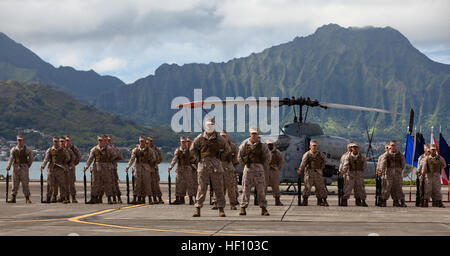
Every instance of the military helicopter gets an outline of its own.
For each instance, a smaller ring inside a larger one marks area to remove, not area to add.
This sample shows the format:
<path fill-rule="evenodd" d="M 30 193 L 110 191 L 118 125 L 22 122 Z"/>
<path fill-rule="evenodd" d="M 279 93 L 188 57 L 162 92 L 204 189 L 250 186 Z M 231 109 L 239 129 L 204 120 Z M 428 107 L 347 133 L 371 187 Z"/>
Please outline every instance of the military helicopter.
<path fill-rule="evenodd" d="M 330 108 L 365 111 L 393 114 L 396 113 L 384 109 L 372 108 L 350 105 L 321 102 L 303 97 L 278 99 L 277 106 L 294 106 L 294 121 L 285 125 L 281 130 L 282 134 L 278 135 L 259 135 L 262 142 L 272 141 L 276 143 L 276 147 L 281 151 L 285 161 L 283 167 L 279 170 L 280 182 L 283 182 L 292 184 L 298 182 L 298 177 L 297 170 L 301 162 L 303 154 L 309 150 L 309 142 L 313 139 L 317 141 L 319 145 L 319 151 L 323 152 L 327 158 L 327 163 L 323 173 L 324 181 L 328 185 L 337 180 L 337 172 L 339 168 L 340 160 L 341 156 L 347 151 L 347 145 L 349 140 L 341 137 L 325 135 L 319 124 L 304 122 L 303 113 L 303 107 L 320 107 L 325 109 Z M 225 100 L 220 101 L 216 100 L 206 100 L 204 101 L 196 101 L 178 105 L 181 108 L 187 106 L 193 108 L 205 105 L 230 104 L 248 104 L 248 102 L 236 100 L 229 101 Z M 378 158 L 372 155 L 368 160 L 367 165 L 367 169 L 364 175 L 365 179 L 375 178 L 376 167 Z M 373 132 L 370 136 L 366 126 L 369 143 L 365 151 L 366 145 L 360 145 L 360 152 L 368 154 L 371 150 L 371 140 L 373 137 Z M 255 101 L 256 104 L 266 104 L 271 107 L 272 103 L 269 99 L 263 103 Z M 299 106 L 299 117 L 295 111 L 295 106 Z M 242 168 L 239 168 L 240 175 L 242 175 Z"/>

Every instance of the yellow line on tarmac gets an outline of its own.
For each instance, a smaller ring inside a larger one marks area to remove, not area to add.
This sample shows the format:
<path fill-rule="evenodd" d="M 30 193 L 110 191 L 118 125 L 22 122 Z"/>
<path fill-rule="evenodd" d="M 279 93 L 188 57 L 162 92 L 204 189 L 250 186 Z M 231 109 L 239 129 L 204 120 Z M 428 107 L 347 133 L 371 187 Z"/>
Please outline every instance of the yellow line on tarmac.
<path fill-rule="evenodd" d="M 0 220 L 0 223 L 20 223 L 37 222 L 42 222 L 59 221 L 65 221 L 68 219 L 66 218 L 60 218 L 56 219 L 50 219 L 34 220 Z"/>
<path fill-rule="evenodd" d="M 83 221 L 79 219 L 81 219 L 110 212 L 118 210 L 123 210 L 141 206 L 145 205 L 143 204 L 139 204 L 141 205 L 137 205 L 126 207 L 115 209 L 109 209 L 89 214 L 69 218 L 66 220 L 73 222 L 94 225 L 108 227 L 124 229 L 137 230 L 146 231 L 169 232 L 176 233 L 193 234 L 208 235 L 212 235 L 216 232 L 200 232 L 181 230 L 169 230 L 161 229 L 145 228 L 133 227 L 117 225 L 106 224 L 93 222 Z M 252 235 L 232 234 L 227 234 L 221 233 L 216 235 L 231 236 L 250 236 Z"/>

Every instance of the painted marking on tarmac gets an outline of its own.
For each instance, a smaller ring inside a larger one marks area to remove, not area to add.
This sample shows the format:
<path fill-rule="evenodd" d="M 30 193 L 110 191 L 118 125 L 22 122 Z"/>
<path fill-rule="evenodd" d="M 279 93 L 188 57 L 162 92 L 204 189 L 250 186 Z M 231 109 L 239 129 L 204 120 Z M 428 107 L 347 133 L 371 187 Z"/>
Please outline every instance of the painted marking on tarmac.
<path fill-rule="evenodd" d="M 217 234 L 213 231 L 214 232 L 199 232 L 183 230 L 168 230 L 164 229 L 144 228 L 135 227 L 116 225 L 108 224 L 92 222 L 84 221 L 80 219 L 82 219 L 114 211 L 128 209 L 145 205 L 144 203 L 139 205 L 135 205 L 116 209 L 109 209 L 101 211 L 83 215 L 70 218 L 66 220 L 73 222 L 86 224 L 93 225 L 108 227 L 123 229 L 137 230 L 144 231 L 168 232 L 177 233 L 191 234 L 210 235 L 236 236 L 252 236 L 254 235 L 234 234 L 224 234 L 226 233 Z"/>
<path fill-rule="evenodd" d="M 0 223 L 21 223 L 38 222 L 43 222 L 60 221 L 65 221 L 68 219 L 66 218 L 60 218 L 56 219 L 49 219 L 33 220 L 0 220 Z"/>

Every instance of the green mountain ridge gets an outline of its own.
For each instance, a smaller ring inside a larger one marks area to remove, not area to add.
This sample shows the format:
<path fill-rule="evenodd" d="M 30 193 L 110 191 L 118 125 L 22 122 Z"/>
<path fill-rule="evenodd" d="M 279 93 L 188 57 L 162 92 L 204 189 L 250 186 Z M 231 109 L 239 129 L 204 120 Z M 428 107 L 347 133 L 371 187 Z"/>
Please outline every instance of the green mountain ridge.
<path fill-rule="evenodd" d="M 82 103 L 66 93 L 41 84 L 10 81 L 0 81 L 0 127 L 0 136 L 10 140 L 15 140 L 16 128 L 22 131 L 26 129 L 34 129 L 48 136 L 40 136 L 35 133 L 28 133 L 24 134 L 28 145 L 43 149 L 51 144 L 51 136 L 71 135 L 72 139 L 77 146 L 86 151 L 97 143 L 97 134 L 112 134 L 114 138 L 114 143 L 119 146 L 132 147 L 138 143 L 138 137 L 142 135 L 154 135 L 157 146 L 162 146 L 166 152 L 177 146 L 177 137 L 166 128 L 151 128 L 142 126 L 113 114 L 106 113 L 88 105 Z"/>
<path fill-rule="evenodd" d="M 25 47 L 21 44 L 17 43 L 4 34 L 0 32 L 0 80 L 15 80 L 25 82 L 29 82 L 42 83 L 54 88 L 67 92 L 76 98 L 86 103 L 92 103 L 99 94 L 124 84 L 120 79 L 112 76 L 101 76 L 92 70 L 86 71 L 78 71 L 71 67 L 61 66 L 57 68 L 44 61 L 37 55 Z"/>
<path fill-rule="evenodd" d="M 203 97 L 216 96 L 221 98 L 238 96 L 295 97 L 303 96 L 320 101 L 381 108 L 403 113 L 403 115 L 394 115 L 380 114 L 376 120 L 376 139 L 394 138 L 399 139 L 403 138 L 407 128 L 410 108 L 414 109 L 416 113 L 415 125 L 422 127 L 424 132 L 428 132 L 431 125 L 438 127 L 442 124 L 444 136 L 448 136 L 450 102 L 446 98 L 450 93 L 450 66 L 432 61 L 419 51 L 398 31 L 390 27 L 380 28 L 343 28 L 335 24 L 329 24 L 318 28 L 314 34 L 304 37 L 296 37 L 293 41 L 271 47 L 259 53 L 221 63 L 173 65 L 164 64 L 159 67 L 154 74 L 138 80 L 133 84 L 120 86 L 101 95 L 95 103 L 98 108 L 125 116 L 140 123 L 149 124 L 168 124 L 175 111 L 170 109 L 171 100 L 178 96 L 185 96 L 193 100 L 193 92 L 195 88 L 203 88 Z M 326 133 L 358 139 L 365 139 L 364 122 L 372 125 L 375 120 L 375 114 L 356 111 L 311 109 L 308 114 L 308 120 L 319 123 L 323 126 Z M 280 109 L 282 120 L 292 121 L 292 109 L 285 107 Z"/>

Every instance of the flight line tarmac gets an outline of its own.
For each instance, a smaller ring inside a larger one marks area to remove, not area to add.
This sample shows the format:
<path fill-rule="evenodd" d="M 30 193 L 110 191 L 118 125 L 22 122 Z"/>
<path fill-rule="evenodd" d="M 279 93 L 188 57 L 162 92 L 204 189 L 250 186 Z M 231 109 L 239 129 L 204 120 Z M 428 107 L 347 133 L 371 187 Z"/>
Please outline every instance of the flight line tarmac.
<path fill-rule="evenodd" d="M 122 195 L 123 204 L 110 205 L 106 203 L 90 205 L 84 204 L 83 184 L 77 181 L 77 204 L 64 204 L 60 203 L 40 204 L 40 183 L 33 180 L 30 184 L 32 204 L 26 204 L 20 188 L 16 204 L 5 203 L 5 182 L 0 182 L 0 236 L 161 236 L 267 236 L 378 236 L 450 236 L 450 203 L 444 202 L 445 208 L 417 208 L 414 202 L 407 202 L 408 208 L 392 208 L 392 201 L 388 200 L 388 208 L 374 207 L 375 186 L 366 186 L 368 208 L 354 206 L 353 196 L 349 201 L 349 207 L 337 207 L 337 193 L 328 196 L 329 207 L 316 206 L 316 198 L 312 195 L 309 199 L 309 207 L 297 206 L 297 195 L 282 195 L 281 200 L 285 206 L 274 206 L 274 199 L 270 192 L 267 196 L 269 216 L 261 216 L 260 208 L 253 205 L 253 197 L 247 212 L 247 216 L 239 216 L 239 210 L 230 210 L 228 203 L 225 209 L 226 217 L 218 217 L 218 210 L 212 210 L 207 197 L 199 218 L 192 217 L 194 205 L 168 205 L 168 187 L 166 183 L 160 184 L 166 204 L 150 205 L 126 205 L 126 193 Z M 409 187 L 404 185 L 403 189 L 407 201 L 409 198 Z M 336 186 L 327 186 L 330 193 L 337 192 Z M 447 189 L 443 187 L 443 200 L 447 200 Z M 126 185 L 120 184 L 122 192 L 126 191 Z M 413 187 L 411 200 L 415 200 L 415 191 Z M 172 201 L 174 197 L 175 187 L 172 185 Z M 283 191 L 287 187 L 280 186 Z"/>

